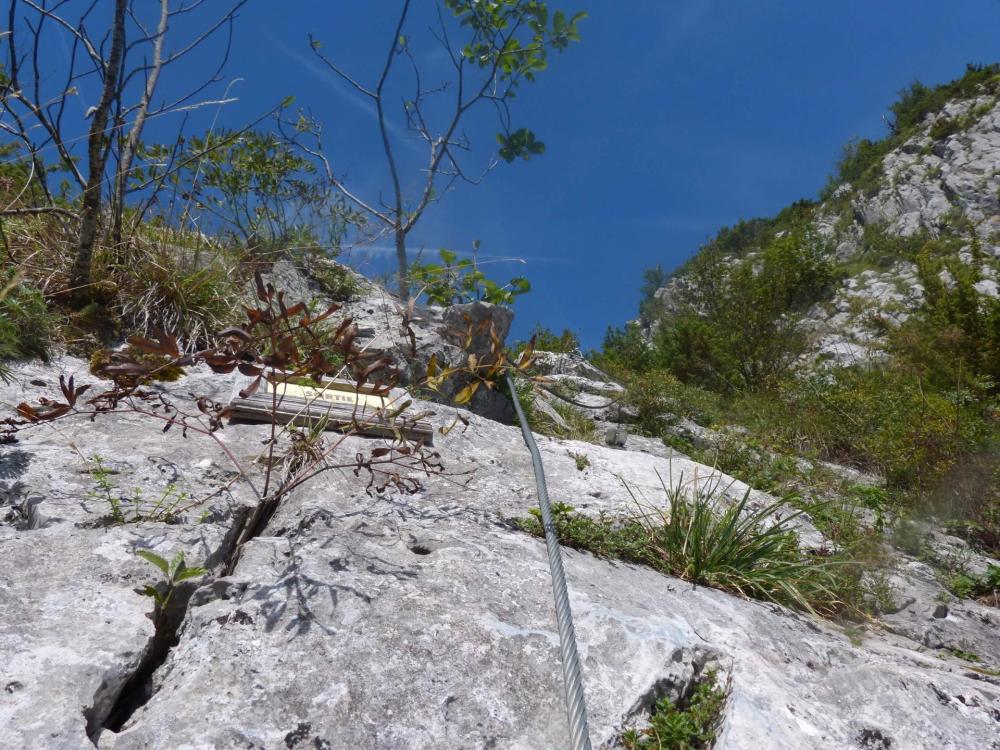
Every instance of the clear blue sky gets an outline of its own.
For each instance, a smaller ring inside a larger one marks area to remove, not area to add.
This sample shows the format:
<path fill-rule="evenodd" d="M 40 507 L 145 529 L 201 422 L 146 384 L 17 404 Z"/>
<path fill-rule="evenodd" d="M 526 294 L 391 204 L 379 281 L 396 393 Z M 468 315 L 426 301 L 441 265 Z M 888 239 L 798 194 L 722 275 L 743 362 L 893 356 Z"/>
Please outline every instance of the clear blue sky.
<path fill-rule="evenodd" d="M 412 247 L 467 249 L 479 238 L 486 254 L 524 257 L 529 265 L 491 264 L 492 275 L 506 278 L 524 270 L 535 289 L 516 303 L 515 335 L 523 336 L 537 320 L 558 331 L 567 326 L 579 332 L 585 347 L 598 346 L 606 328 L 636 316 L 642 270 L 658 263 L 674 268 L 722 225 L 774 212 L 799 197 L 814 197 L 830 172 L 842 146 L 851 136 L 882 136 L 884 111 L 899 90 L 916 79 L 932 84 L 960 76 L 966 63 L 1000 60 L 1000 1 L 960 0 L 946 4 L 929 0 L 842 0 L 838 2 L 683 0 L 556 0 L 550 7 L 588 11 L 582 42 L 552 61 L 551 68 L 516 100 L 516 122 L 532 127 L 547 145 L 547 153 L 529 163 L 502 164 L 480 186 L 461 189 L 430 210 L 411 238 Z M 306 37 L 310 31 L 325 42 L 323 51 L 369 82 L 383 58 L 397 2 L 384 0 L 314 2 L 250 0 L 238 21 L 227 77 L 244 79 L 231 88 L 241 101 L 224 109 L 220 119 L 230 126 L 240 125 L 289 94 L 324 120 L 333 164 L 367 191 L 386 184 L 384 163 L 371 134 L 374 121 L 362 103 L 312 61 Z M 416 0 L 417 22 L 408 32 L 422 54 L 432 54 L 425 35 L 430 0 Z M 495 127 L 469 131 L 490 146 Z"/>

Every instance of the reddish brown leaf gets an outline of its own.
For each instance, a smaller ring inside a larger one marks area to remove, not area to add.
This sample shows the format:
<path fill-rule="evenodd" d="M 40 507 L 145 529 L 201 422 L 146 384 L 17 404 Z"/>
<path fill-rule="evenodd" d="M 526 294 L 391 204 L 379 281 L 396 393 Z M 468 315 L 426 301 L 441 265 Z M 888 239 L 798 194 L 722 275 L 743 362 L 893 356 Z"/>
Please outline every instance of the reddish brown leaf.
<path fill-rule="evenodd" d="M 240 398 L 247 398 L 252 395 L 258 390 L 262 380 L 262 375 L 260 375 L 245 388 L 240 390 L 239 393 Z"/>
<path fill-rule="evenodd" d="M 41 420 L 35 409 L 30 405 L 22 401 L 16 408 L 18 414 L 32 422 Z"/>
<path fill-rule="evenodd" d="M 360 383 L 367 381 L 370 376 L 376 371 L 384 368 L 390 364 L 390 360 L 386 358 L 382 358 L 377 360 L 361 371 L 358 377 Z"/>
<path fill-rule="evenodd" d="M 221 367 L 230 367 L 226 372 L 231 372 L 236 365 L 236 358 L 229 354 L 224 354 L 220 352 L 211 352 L 205 356 L 205 364 L 212 368 Z"/>
<path fill-rule="evenodd" d="M 269 302 L 269 298 L 259 270 L 254 272 L 254 279 L 258 298 L 264 302 Z"/>
<path fill-rule="evenodd" d="M 318 323 L 328 318 L 335 312 L 341 309 L 342 305 L 340 305 L 333 303 L 327 310 L 318 316 L 314 318 L 312 318 L 310 322 L 314 324 Z"/>

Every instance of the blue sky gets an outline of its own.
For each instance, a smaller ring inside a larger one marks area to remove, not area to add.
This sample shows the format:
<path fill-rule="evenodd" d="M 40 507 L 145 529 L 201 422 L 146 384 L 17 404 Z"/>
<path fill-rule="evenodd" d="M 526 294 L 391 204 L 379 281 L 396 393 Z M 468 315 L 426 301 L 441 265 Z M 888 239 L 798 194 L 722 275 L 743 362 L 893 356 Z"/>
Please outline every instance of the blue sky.
<path fill-rule="evenodd" d="M 884 134 L 883 113 L 898 91 L 916 79 L 932 84 L 960 76 L 966 63 L 1000 60 L 1000 1 L 958 0 L 947 5 L 929 0 L 843 0 L 832 2 L 685 0 L 578 0 L 549 6 L 590 13 L 581 27 L 583 40 L 561 56 L 516 100 L 515 122 L 533 128 L 548 147 L 545 155 L 528 163 L 502 164 L 480 186 L 462 188 L 431 209 L 410 237 L 412 248 L 468 250 L 478 238 L 486 255 L 525 258 L 526 264 L 490 263 L 490 275 L 506 279 L 523 271 L 535 289 L 516 303 L 515 335 L 522 336 L 538 321 L 558 331 L 567 326 L 580 334 L 585 347 L 598 346 L 608 325 L 619 325 L 636 314 L 642 270 L 652 266 L 676 267 L 722 225 L 774 212 L 800 197 L 816 196 L 846 140 Z M 388 183 L 368 106 L 312 59 L 306 36 L 311 32 L 324 42 L 323 51 L 365 81 L 372 81 L 383 58 L 398 2 L 387 0 L 311 2 L 251 0 L 240 15 L 227 76 L 239 101 L 221 110 L 220 122 L 237 127 L 290 94 L 326 123 L 327 149 L 336 169 L 371 196 Z M 419 56 L 433 67 L 436 53 L 426 34 L 432 0 L 415 0 L 415 22 L 407 31 Z M 473 120 L 468 133 L 489 148 L 496 129 L 490 121 Z M 420 153 L 413 143 L 403 148 L 411 162 Z M 363 266 L 373 273 L 385 265 L 371 260 Z"/>

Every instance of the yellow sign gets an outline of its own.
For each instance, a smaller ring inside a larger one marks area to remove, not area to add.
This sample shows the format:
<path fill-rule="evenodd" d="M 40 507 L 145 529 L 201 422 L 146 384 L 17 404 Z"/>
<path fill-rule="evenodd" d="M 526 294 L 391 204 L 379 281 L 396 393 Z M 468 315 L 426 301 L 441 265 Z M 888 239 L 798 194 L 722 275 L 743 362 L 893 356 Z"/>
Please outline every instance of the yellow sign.
<path fill-rule="evenodd" d="M 364 408 L 385 408 L 385 402 L 384 397 L 371 394 L 359 393 L 353 390 L 344 390 L 331 384 L 319 387 L 298 385 L 291 383 L 272 383 L 265 380 L 264 387 L 264 392 L 268 394 L 275 393 L 280 397 L 288 396 L 311 403 L 319 402 L 333 404 L 344 407 L 353 408 L 357 406 Z"/>

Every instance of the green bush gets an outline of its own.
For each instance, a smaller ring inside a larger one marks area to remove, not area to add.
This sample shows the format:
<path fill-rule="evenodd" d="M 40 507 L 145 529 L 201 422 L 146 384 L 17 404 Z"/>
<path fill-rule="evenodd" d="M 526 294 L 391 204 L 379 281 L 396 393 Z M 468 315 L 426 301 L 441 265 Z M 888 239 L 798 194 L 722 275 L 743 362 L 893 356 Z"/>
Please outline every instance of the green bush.
<path fill-rule="evenodd" d="M 511 305 L 517 297 L 530 291 L 530 282 L 523 276 L 514 277 L 506 284 L 502 285 L 487 278 L 479 268 L 474 258 L 459 258 L 455 252 L 442 248 L 439 252 L 441 263 L 427 263 L 415 262 L 410 267 L 409 275 L 410 285 L 419 288 L 418 295 L 424 295 L 431 304 L 445 306 L 479 300 L 494 304 Z"/>
<path fill-rule="evenodd" d="M 919 82 L 915 82 L 901 92 L 898 100 L 889 107 L 893 117 L 889 127 L 892 135 L 902 135 L 921 125 L 928 114 L 938 111 L 950 100 L 970 98 L 979 94 L 984 89 L 988 91 L 994 90 L 1000 78 L 1000 64 L 980 65 L 968 64 L 962 77 L 941 85 L 929 87 Z"/>
<path fill-rule="evenodd" d="M 1000 301 L 979 292 L 974 285 L 982 279 L 978 264 L 965 264 L 958 259 L 956 252 L 941 251 L 940 243 L 930 243 L 918 255 L 918 274 L 925 291 L 923 308 L 897 329 L 890 331 L 890 344 L 895 354 L 921 371 L 933 385 L 944 391 L 951 391 L 957 401 L 971 401 L 1000 392 Z M 941 280 L 942 271 L 947 271 L 953 281 L 950 286 Z"/>
<path fill-rule="evenodd" d="M 882 474 L 891 488 L 927 490 L 955 463 L 964 452 L 980 440 L 980 421 L 942 394 L 935 392 L 919 374 L 895 365 L 870 369 L 858 367 L 840 368 L 786 384 L 781 393 L 782 409 L 767 415 L 755 427 L 783 444 L 793 445 L 826 459 Z"/>
<path fill-rule="evenodd" d="M 693 458 L 737 479 L 756 489 L 773 494 L 784 494 L 793 489 L 792 484 L 801 477 L 802 472 L 794 458 L 774 453 L 769 450 L 752 438 L 732 431 L 724 430 L 715 446 L 699 452 Z"/>
<path fill-rule="evenodd" d="M 985 573 L 977 574 L 966 572 L 961 572 L 952 577 L 949 583 L 949 587 L 954 594 L 961 598 L 980 598 L 984 597 L 996 599 L 1000 593 L 1000 566 L 989 564 Z"/>
<path fill-rule="evenodd" d="M 683 310 L 661 320 L 656 339 L 656 352 L 647 356 L 650 362 L 662 362 L 680 377 L 722 390 L 761 390 L 772 386 L 801 354 L 805 346 L 805 336 L 798 324 L 802 311 L 826 294 L 834 278 L 834 270 L 823 243 L 800 225 L 774 237 L 752 256 L 736 260 L 719 257 L 715 252 L 703 253 L 689 264 L 688 273 L 691 282 L 681 302 Z"/>
<path fill-rule="evenodd" d="M 535 339 L 535 351 L 542 351 L 560 353 L 571 353 L 579 350 L 580 344 L 577 334 L 566 327 L 561 334 L 557 334 L 540 323 L 536 323 L 531 333 L 531 337 Z M 517 341 L 512 348 L 514 354 L 518 355 L 527 348 L 528 341 Z"/>
<path fill-rule="evenodd" d="M 672 421 L 679 417 L 688 418 L 701 425 L 710 425 L 719 419 L 723 408 L 720 396 L 698 386 L 686 384 L 664 369 L 652 369 L 639 373 L 631 372 L 622 367 L 614 366 L 609 369 L 610 374 L 619 380 L 625 387 L 623 403 L 633 408 L 638 413 L 637 424 L 638 431 L 647 436 L 657 438 L 664 436 L 668 420 Z"/>
<path fill-rule="evenodd" d="M 643 373 L 649 371 L 657 362 L 658 354 L 646 340 L 638 326 L 627 324 L 621 328 L 609 327 L 606 332 L 601 350 L 588 355 L 595 365 L 608 372 L 628 372 Z"/>
<path fill-rule="evenodd" d="M 865 138 L 853 139 L 846 144 L 836 165 L 837 175 L 824 190 L 823 197 L 828 199 L 838 185 L 850 183 L 856 188 L 868 193 L 875 192 L 880 185 L 883 176 L 882 169 L 882 161 L 896 144 L 892 139 L 888 138 L 875 141 Z"/>
<path fill-rule="evenodd" d="M 879 269 L 886 270 L 890 268 L 901 260 L 916 261 L 921 250 L 927 245 L 929 238 L 926 232 L 921 231 L 909 237 L 905 237 L 888 231 L 886 225 L 876 224 L 869 224 L 864 227 L 861 244 L 861 261 L 867 261 Z"/>
<path fill-rule="evenodd" d="M 963 77 L 931 88 L 917 81 L 899 93 L 899 98 L 890 107 L 889 135 L 879 140 L 855 139 L 846 146 L 838 163 L 836 176 L 831 177 L 821 196 L 826 200 L 841 184 L 850 183 L 856 188 L 870 193 L 879 186 L 882 178 L 881 163 L 886 154 L 913 135 L 929 114 L 940 111 L 947 102 L 957 99 L 968 99 L 984 92 L 995 92 L 1000 81 L 1000 65 L 973 65 L 969 64 Z M 945 124 L 940 121 L 932 128 L 931 137 L 941 137 L 971 124 L 967 121 Z"/>

